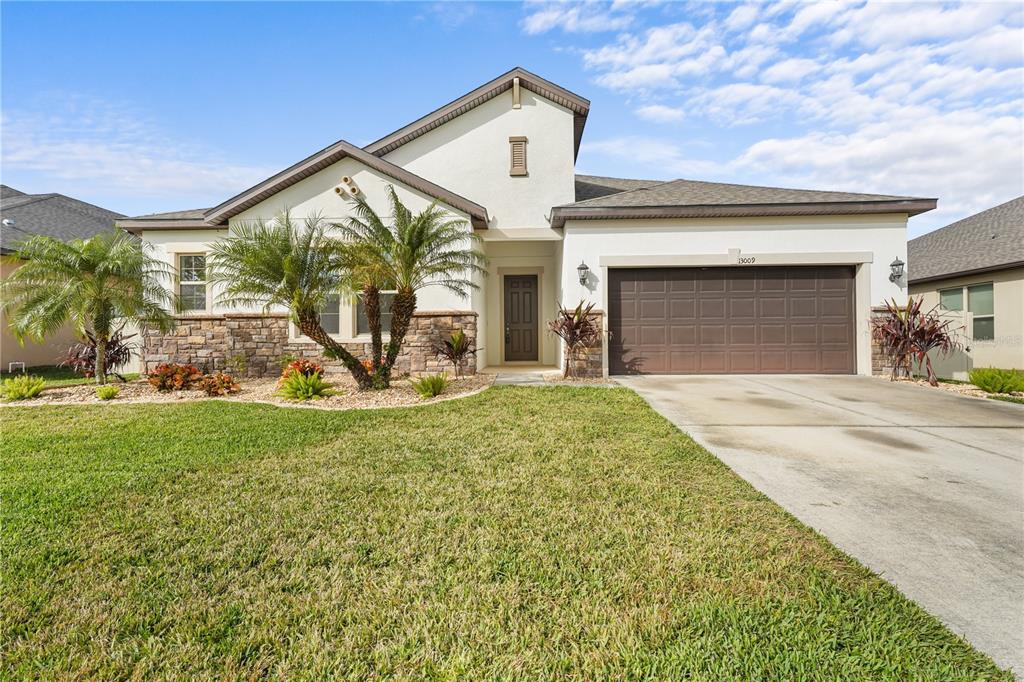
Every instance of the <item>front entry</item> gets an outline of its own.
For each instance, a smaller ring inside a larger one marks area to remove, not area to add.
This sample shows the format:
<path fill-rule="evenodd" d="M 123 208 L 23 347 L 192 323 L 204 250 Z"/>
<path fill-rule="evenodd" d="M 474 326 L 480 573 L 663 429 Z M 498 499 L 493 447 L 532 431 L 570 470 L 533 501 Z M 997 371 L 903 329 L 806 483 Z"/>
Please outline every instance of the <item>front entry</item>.
<path fill-rule="evenodd" d="M 538 361 L 538 275 L 505 275 L 504 280 L 504 361 Z"/>

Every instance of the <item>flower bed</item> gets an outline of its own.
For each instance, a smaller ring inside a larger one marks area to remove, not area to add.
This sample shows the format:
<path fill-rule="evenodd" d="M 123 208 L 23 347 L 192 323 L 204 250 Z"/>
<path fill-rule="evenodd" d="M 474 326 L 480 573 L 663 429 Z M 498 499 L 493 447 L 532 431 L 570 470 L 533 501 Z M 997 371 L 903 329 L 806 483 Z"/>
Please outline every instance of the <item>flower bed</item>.
<path fill-rule="evenodd" d="M 457 379 L 451 379 L 445 392 L 435 398 L 423 400 L 405 378 L 395 378 L 390 389 L 382 390 L 358 391 L 350 376 L 327 376 L 336 393 L 318 400 L 303 402 L 290 401 L 275 395 L 278 389 L 278 379 L 255 379 L 242 381 L 239 392 L 223 396 L 211 397 L 197 387 L 193 390 L 159 392 L 144 380 L 113 384 L 122 389 L 116 398 L 104 402 L 97 397 L 94 384 L 45 388 L 39 396 L 32 399 L 2 404 L 6 406 L 26 406 L 64 404 L 97 404 L 114 405 L 128 403 L 171 403 L 190 400 L 223 400 L 268 403 L 282 406 L 340 410 L 404 406 L 430 403 L 473 394 L 489 386 L 493 380 L 493 375 L 478 375 Z"/>

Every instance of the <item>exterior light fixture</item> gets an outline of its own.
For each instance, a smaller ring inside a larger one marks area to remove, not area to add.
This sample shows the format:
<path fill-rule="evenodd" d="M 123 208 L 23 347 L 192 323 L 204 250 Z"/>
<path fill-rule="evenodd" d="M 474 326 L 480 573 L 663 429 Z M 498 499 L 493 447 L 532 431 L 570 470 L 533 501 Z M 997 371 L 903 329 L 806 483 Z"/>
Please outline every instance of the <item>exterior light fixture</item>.
<path fill-rule="evenodd" d="M 890 282 L 896 282 L 903 277 L 905 263 L 897 257 L 890 265 L 891 272 L 889 278 Z"/>
<path fill-rule="evenodd" d="M 577 269 L 580 284 L 585 286 L 589 271 L 589 267 L 583 262 L 577 267 Z"/>

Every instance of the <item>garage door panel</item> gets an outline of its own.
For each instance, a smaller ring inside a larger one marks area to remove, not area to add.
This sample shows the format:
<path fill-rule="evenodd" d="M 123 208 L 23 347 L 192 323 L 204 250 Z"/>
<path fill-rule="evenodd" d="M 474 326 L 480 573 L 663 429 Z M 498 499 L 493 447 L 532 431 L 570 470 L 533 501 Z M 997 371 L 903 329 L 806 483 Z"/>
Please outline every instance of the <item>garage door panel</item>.
<path fill-rule="evenodd" d="M 855 341 L 853 268 L 845 266 L 745 267 L 618 269 L 609 270 L 609 360 L 611 373 L 853 373 L 855 366 Z"/>

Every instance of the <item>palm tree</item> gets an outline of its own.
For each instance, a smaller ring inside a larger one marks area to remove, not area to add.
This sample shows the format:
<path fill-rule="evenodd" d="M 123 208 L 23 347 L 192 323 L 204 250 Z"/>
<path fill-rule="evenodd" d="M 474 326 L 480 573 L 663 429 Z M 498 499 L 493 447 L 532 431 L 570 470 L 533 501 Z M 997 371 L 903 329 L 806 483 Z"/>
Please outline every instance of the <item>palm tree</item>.
<path fill-rule="evenodd" d="M 387 191 L 391 212 L 389 225 L 361 195 L 351 199 L 354 214 L 335 226 L 341 231 L 343 248 L 351 267 L 349 278 L 349 286 L 361 293 L 371 333 L 373 353 L 373 385 L 382 388 L 389 386 L 391 373 L 416 308 L 417 291 L 428 285 L 441 286 L 463 297 L 478 285 L 472 281 L 472 275 L 485 272 L 486 258 L 474 245 L 480 238 L 468 228 L 466 221 L 454 219 L 434 202 L 415 215 L 402 203 L 393 186 L 389 185 Z M 391 306 L 391 323 L 389 339 L 385 350 L 381 336 L 379 292 L 383 289 L 395 291 Z"/>
<path fill-rule="evenodd" d="M 327 234 L 328 224 L 317 214 L 307 217 L 303 224 L 297 224 L 286 211 L 278 219 L 249 221 L 234 227 L 230 236 L 212 244 L 208 256 L 210 281 L 223 286 L 217 302 L 230 307 L 259 305 L 268 310 L 275 306 L 285 307 L 300 331 L 323 348 L 325 356 L 342 361 L 361 388 L 369 388 L 373 382 L 363 364 L 323 329 L 320 322 L 320 314 L 328 299 L 346 289 L 353 270 L 352 251 L 341 248 L 338 240 Z"/>
<path fill-rule="evenodd" d="M 25 261 L 3 284 L 3 309 L 10 314 L 10 326 L 20 343 L 27 337 L 42 340 L 70 321 L 80 337 L 96 339 L 95 379 L 98 384 L 106 383 L 106 347 L 119 321 L 155 327 L 164 332 L 174 328 L 174 318 L 166 311 L 174 305 L 174 295 L 160 284 L 160 280 L 173 277 L 173 268 L 153 258 L 140 240 L 126 233 L 113 230 L 86 239 L 64 242 L 45 236 L 30 237 L 8 260 L 12 262 Z"/>

